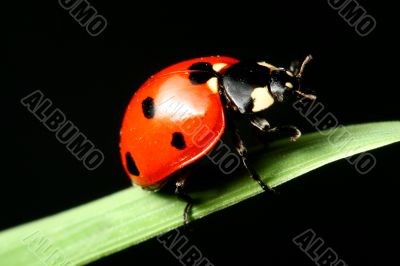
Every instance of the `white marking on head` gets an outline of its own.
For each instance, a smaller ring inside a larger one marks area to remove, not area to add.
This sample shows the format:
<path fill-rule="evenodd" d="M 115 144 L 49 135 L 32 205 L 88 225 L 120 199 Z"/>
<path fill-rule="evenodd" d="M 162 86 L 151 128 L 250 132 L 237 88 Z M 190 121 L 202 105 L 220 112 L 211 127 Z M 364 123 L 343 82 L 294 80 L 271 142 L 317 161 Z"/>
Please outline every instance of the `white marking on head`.
<path fill-rule="evenodd" d="M 294 86 L 293 85 L 291 82 L 286 82 L 285 85 L 287 88 L 292 89 L 293 89 Z"/>
<path fill-rule="evenodd" d="M 207 85 L 213 93 L 218 93 L 218 78 L 216 77 L 214 77 L 212 78 L 207 81 Z"/>
<path fill-rule="evenodd" d="M 253 100 L 253 106 L 252 111 L 255 112 L 261 111 L 266 109 L 271 106 L 274 102 L 274 100 L 268 89 L 268 87 L 259 87 L 254 89 L 251 95 L 251 96 Z"/>
<path fill-rule="evenodd" d="M 288 75 L 291 77 L 294 77 L 294 74 L 290 71 L 287 70 L 286 73 Z"/>
<path fill-rule="evenodd" d="M 258 62 L 259 65 L 267 67 L 272 70 L 277 70 L 278 68 L 266 62 Z"/>
<path fill-rule="evenodd" d="M 219 72 L 226 66 L 228 65 L 225 63 L 217 63 L 212 66 L 214 67 L 212 67 L 215 72 Z"/>

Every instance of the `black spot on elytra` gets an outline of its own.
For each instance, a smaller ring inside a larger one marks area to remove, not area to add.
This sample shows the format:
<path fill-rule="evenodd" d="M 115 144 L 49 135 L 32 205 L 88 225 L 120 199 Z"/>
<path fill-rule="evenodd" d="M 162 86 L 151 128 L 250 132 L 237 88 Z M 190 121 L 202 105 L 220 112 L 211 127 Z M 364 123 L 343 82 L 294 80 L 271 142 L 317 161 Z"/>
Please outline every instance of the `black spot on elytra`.
<path fill-rule="evenodd" d="M 211 78 L 216 76 L 216 74 L 214 70 L 213 69 L 211 64 L 206 62 L 199 62 L 201 63 L 196 63 L 192 65 L 189 69 L 190 70 L 194 70 L 194 71 L 190 73 L 189 78 L 192 84 L 196 85 L 205 83 Z"/>
<path fill-rule="evenodd" d="M 173 135 L 171 143 L 172 146 L 180 150 L 185 149 L 186 147 L 185 141 L 183 136 L 182 133 L 178 132 L 174 132 Z"/>
<path fill-rule="evenodd" d="M 127 166 L 128 170 L 132 175 L 139 176 L 140 174 L 138 169 L 130 153 L 128 152 L 125 157 L 126 157 Z"/>
<path fill-rule="evenodd" d="M 153 98 L 149 97 L 146 98 L 146 99 L 142 101 L 142 108 L 144 116 L 149 119 L 153 118 L 155 114 L 155 107 Z"/>

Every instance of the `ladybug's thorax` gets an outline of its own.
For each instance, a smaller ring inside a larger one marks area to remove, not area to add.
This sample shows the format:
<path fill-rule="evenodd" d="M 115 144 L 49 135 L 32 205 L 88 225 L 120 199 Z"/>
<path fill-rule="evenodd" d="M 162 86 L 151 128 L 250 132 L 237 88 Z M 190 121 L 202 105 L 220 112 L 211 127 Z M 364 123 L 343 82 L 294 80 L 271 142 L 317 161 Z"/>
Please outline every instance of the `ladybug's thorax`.
<path fill-rule="evenodd" d="M 229 67 L 222 77 L 222 88 L 233 105 L 233 109 L 237 109 L 241 113 L 254 113 L 262 111 L 268 108 L 276 102 L 281 102 L 287 98 L 287 96 L 292 95 L 294 91 L 299 89 L 299 82 L 292 72 L 283 68 L 277 68 L 269 64 L 263 62 L 259 63 L 255 62 L 247 62 L 243 61 Z"/>

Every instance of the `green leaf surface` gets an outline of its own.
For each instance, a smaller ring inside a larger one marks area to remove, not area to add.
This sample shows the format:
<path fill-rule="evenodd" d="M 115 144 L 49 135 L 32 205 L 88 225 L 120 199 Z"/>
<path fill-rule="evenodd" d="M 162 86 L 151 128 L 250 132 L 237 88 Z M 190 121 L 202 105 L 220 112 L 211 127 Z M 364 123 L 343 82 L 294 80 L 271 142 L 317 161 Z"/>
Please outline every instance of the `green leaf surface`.
<path fill-rule="evenodd" d="M 185 204 L 171 195 L 149 192 L 136 187 L 132 187 L 61 213 L 0 232 L 0 265 L 69 265 L 84 264 L 124 249 L 182 225 L 182 214 Z M 257 153 L 256 160 L 256 168 L 266 183 L 274 187 L 312 170 L 329 163 L 359 153 L 400 141 L 400 121 L 356 125 L 336 129 L 335 133 L 327 134 L 322 134 L 318 132 L 306 135 L 293 144 L 286 140 L 282 140 L 272 143 L 267 149 Z M 256 195 L 262 192 L 259 186 L 246 174 L 242 171 L 241 175 L 224 184 L 191 194 L 199 203 L 193 207 L 191 219 L 195 220 Z"/>

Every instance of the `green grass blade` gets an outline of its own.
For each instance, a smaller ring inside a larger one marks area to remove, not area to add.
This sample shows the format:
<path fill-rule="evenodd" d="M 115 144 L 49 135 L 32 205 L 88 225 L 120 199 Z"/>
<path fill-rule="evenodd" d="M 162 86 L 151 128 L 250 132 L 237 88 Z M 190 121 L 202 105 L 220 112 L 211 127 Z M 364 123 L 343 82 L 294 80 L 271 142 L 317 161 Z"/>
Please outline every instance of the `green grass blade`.
<path fill-rule="evenodd" d="M 171 195 L 147 192 L 139 188 L 129 188 L 95 201 L 55 215 L 7 230 L 0 233 L 0 265 L 67 265 L 84 264 L 114 253 L 182 225 L 182 212 L 185 204 Z M 345 128 L 337 129 L 333 135 L 325 136 L 319 133 L 314 133 L 303 136 L 297 143 L 291 144 L 286 141 L 279 141 L 272 144 L 270 148 L 254 156 L 257 160 L 256 168 L 267 183 L 273 187 L 288 181 L 298 176 L 328 163 L 362 152 L 400 141 L 400 121 L 349 126 Z M 195 192 L 192 196 L 201 200 L 193 209 L 192 219 L 197 219 L 232 205 L 262 192 L 258 185 L 245 174 L 225 184 L 202 192 Z M 342 135 L 347 131 L 349 135 Z M 334 140 L 334 145 L 330 140 Z"/>

